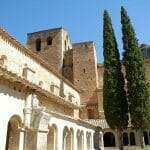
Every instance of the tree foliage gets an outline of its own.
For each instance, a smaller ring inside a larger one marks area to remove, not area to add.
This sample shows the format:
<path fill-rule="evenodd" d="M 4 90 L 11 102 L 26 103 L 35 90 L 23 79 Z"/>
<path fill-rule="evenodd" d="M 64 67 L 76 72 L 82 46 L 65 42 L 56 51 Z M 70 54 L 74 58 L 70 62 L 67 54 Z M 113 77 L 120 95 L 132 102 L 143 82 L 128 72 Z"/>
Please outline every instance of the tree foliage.
<path fill-rule="evenodd" d="M 121 71 L 121 66 L 120 57 L 119 55 L 117 43 L 112 25 L 111 20 L 107 11 L 105 9 L 104 14 L 103 34 L 103 46 L 104 52 L 103 50 L 104 60 L 104 77 L 103 96 L 103 104 L 104 112 L 106 120 L 111 128 L 113 129 L 117 129 L 121 130 L 127 127 L 128 123 L 128 108 L 126 98 L 126 93 L 124 89 L 124 80 L 123 75 Z"/>
<path fill-rule="evenodd" d="M 141 50 L 139 46 L 138 41 L 136 37 L 134 29 L 127 14 L 126 10 L 122 7 L 121 8 L 121 19 L 123 39 L 123 49 L 124 47 L 123 59 L 126 71 L 127 87 L 127 98 L 129 103 L 129 107 L 132 127 L 136 129 L 141 129 L 147 128 L 150 124 L 150 107 L 149 102 L 150 104 L 149 96 L 148 85 L 147 87 L 145 76 L 144 61 Z"/>

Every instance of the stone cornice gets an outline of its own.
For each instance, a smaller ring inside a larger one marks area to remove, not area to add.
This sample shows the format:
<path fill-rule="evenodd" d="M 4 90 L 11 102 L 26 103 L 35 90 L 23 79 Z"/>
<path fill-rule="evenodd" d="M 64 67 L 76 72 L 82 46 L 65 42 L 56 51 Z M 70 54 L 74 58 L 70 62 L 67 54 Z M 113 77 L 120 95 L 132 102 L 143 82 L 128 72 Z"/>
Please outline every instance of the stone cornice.
<path fill-rule="evenodd" d="M 68 101 L 67 101 L 63 98 L 55 95 L 49 92 L 34 84 L 29 82 L 29 81 L 18 76 L 17 75 L 17 74 L 11 72 L 4 68 L 0 67 L 0 78 L 3 79 L 8 80 L 10 82 L 16 82 L 20 84 L 24 87 L 28 89 L 29 90 L 34 91 L 35 93 L 37 92 L 44 96 L 45 96 L 50 99 L 50 100 L 54 102 L 70 108 L 75 109 L 80 109 L 80 106 L 72 103 Z"/>
<path fill-rule="evenodd" d="M 18 41 L 13 37 L 8 34 L 4 29 L 0 28 L 0 34 L 4 39 L 8 41 L 14 46 L 27 55 L 39 63 L 48 70 L 54 74 L 59 78 L 61 79 L 74 89 L 79 92 L 80 92 L 80 90 L 74 86 L 71 82 L 64 77 L 57 71 L 52 67 L 45 61 L 42 58 L 42 57 L 36 54 L 30 50 L 26 47 L 24 46 Z"/>
<path fill-rule="evenodd" d="M 90 122 L 79 119 L 74 118 L 63 114 L 57 113 L 53 111 L 47 110 L 46 108 L 45 112 L 48 113 L 53 116 L 64 120 L 68 120 L 79 125 L 83 125 L 82 126 L 95 129 L 97 127 L 91 123 Z"/>

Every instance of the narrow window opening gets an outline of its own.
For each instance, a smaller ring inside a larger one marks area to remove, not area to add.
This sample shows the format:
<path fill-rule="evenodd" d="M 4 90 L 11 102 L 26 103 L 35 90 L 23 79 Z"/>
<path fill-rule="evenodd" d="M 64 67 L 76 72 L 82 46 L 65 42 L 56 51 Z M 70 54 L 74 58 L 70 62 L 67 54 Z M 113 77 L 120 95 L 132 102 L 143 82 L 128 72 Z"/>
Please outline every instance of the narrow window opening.
<path fill-rule="evenodd" d="M 47 40 L 47 45 L 52 45 L 52 37 L 48 37 Z"/>
<path fill-rule="evenodd" d="M 66 39 L 65 42 L 65 51 L 67 48 Z"/>
<path fill-rule="evenodd" d="M 36 42 L 36 51 L 40 51 L 41 49 L 41 39 L 37 39 Z"/>
<path fill-rule="evenodd" d="M 85 72 L 85 67 L 84 69 L 84 74 Z"/>
<path fill-rule="evenodd" d="M 135 142 L 135 135 L 132 131 L 130 134 L 130 145 L 136 145 Z"/>
<path fill-rule="evenodd" d="M 66 38 L 68 42 L 68 34 L 66 37 Z"/>

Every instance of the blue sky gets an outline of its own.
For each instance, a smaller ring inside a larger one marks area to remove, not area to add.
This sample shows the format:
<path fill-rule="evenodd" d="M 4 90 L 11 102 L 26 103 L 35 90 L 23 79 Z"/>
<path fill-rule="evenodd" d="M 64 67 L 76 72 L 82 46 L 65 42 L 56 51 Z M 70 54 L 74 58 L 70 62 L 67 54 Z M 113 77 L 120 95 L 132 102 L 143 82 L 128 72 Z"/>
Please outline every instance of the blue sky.
<path fill-rule="evenodd" d="M 150 44 L 150 0 L 0 0 L 1 7 L 0 10 L 0 27 L 4 28 L 8 32 L 12 35 L 23 44 L 26 44 L 26 34 L 30 32 L 52 28 L 63 27 L 69 31 L 72 43 L 88 41 L 94 41 L 96 46 L 97 52 L 97 57 L 99 62 L 103 62 L 103 33 L 102 35 L 103 29 L 103 13 L 104 9 L 107 9 L 112 19 L 113 26 L 115 31 L 120 51 L 122 54 L 122 47 L 120 17 L 120 7 L 123 6 L 125 7 L 130 17 L 140 43 L 145 43 Z"/>

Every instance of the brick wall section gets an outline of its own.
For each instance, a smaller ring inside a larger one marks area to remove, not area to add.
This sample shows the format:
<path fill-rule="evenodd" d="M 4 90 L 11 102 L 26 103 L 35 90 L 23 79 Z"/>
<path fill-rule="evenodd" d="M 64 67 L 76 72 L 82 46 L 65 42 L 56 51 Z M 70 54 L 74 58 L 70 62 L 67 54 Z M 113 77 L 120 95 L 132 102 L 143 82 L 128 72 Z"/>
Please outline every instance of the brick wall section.
<path fill-rule="evenodd" d="M 73 71 L 74 81 L 74 85 L 83 91 L 81 94 L 81 98 L 82 104 L 86 104 L 89 102 L 93 103 L 97 102 L 97 91 L 96 93 L 97 87 L 97 64 L 95 52 L 95 48 L 93 42 L 86 42 L 88 43 L 83 43 L 73 44 Z"/>

